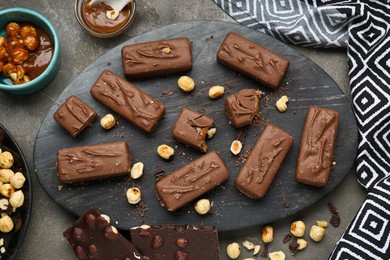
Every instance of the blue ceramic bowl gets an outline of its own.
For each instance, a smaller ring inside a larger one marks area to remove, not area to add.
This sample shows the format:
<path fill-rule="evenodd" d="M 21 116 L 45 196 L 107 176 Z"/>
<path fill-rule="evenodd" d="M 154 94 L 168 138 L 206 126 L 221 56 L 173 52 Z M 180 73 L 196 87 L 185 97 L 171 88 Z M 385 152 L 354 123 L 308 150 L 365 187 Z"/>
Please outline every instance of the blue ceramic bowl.
<path fill-rule="evenodd" d="M 0 89 L 15 94 L 28 94 L 33 93 L 47 86 L 55 77 L 60 67 L 60 59 L 59 52 L 60 46 L 58 36 L 56 31 L 52 24 L 44 16 L 37 12 L 29 9 L 21 8 L 11 8 L 0 10 L 0 35 L 6 36 L 5 27 L 10 22 L 19 22 L 29 23 L 41 28 L 46 32 L 53 41 L 54 49 L 52 60 L 44 72 L 36 78 L 24 84 L 14 85 L 9 78 L 4 77 L 2 73 L 0 73 Z"/>

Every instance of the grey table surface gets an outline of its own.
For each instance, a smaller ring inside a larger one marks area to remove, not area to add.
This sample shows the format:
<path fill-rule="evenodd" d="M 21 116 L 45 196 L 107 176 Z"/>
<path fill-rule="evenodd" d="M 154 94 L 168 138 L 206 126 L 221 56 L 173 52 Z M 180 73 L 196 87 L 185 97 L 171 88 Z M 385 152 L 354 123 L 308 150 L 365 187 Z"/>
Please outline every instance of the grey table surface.
<path fill-rule="evenodd" d="M 211 0 L 203 0 L 137 1 L 137 11 L 135 20 L 131 28 L 122 35 L 113 39 L 98 39 L 85 33 L 76 21 L 73 10 L 74 2 L 69 0 L 65 1 L 54 0 L 32 1 L 0 0 L 0 9 L 12 7 L 23 7 L 32 9 L 40 12 L 50 20 L 58 31 L 61 44 L 61 49 L 60 53 L 62 61 L 60 70 L 56 78 L 49 86 L 37 93 L 25 96 L 19 96 L 0 92 L 0 121 L 13 135 L 19 144 L 25 155 L 32 173 L 33 187 L 33 204 L 32 215 L 28 231 L 23 244 L 16 259 L 76 259 L 71 248 L 62 237 L 62 232 L 73 223 L 75 217 L 60 207 L 48 197 L 38 182 L 34 173 L 33 156 L 33 150 L 36 135 L 49 109 L 68 84 L 86 67 L 96 59 L 127 39 L 159 27 L 178 22 L 196 20 L 216 20 L 230 22 L 235 21 L 227 15 Z M 354 169 L 337 188 L 314 205 L 298 214 L 272 224 L 275 230 L 274 241 L 269 244 L 269 252 L 282 250 L 285 254 L 287 259 L 327 259 L 337 242 L 363 202 L 366 194 L 365 190 L 357 183 Z M 331 215 L 327 206 L 327 202 L 331 202 L 338 208 L 341 219 L 341 224 L 337 229 L 330 225 L 323 240 L 318 243 L 312 242 L 306 233 L 305 237 L 309 243 L 307 248 L 292 257 L 288 250 L 288 245 L 282 243 L 282 239 L 289 231 L 290 223 L 295 220 L 303 220 L 308 228 L 318 220 L 329 220 Z M 348 74 L 346 50 L 318 49 L 306 49 L 292 46 L 324 69 L 336 82 L 350 100 L 350 89 L 348 81 Z M 242 243 L 245 239 L 257 243 L 261 242 L 261 226 L 249 229 L 220 234 L 222 259 L 228 259 L 226 252 L 226 245 L 232 242 Z M 239 260 L 247 257 L 262 258 L 258 255 L 253 257 L 247 249 L 243 249 Z"/>

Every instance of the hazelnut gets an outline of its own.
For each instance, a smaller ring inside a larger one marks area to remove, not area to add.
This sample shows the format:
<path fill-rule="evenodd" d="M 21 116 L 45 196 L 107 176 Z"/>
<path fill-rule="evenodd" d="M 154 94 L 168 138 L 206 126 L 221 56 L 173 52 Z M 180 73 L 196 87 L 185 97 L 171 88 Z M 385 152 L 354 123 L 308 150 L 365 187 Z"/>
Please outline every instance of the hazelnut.
<path fill-rule="evenodd" d="M 134 205 L 135 204 L 139 203 L 141 200 L 141 191 L 140 189 L 136 187 L 131 187 L 133 188 L 129 188 L 126 193 L 127 199 L 129 203 Z"/>
<path fill-rule="evenodd" d="M 4 59 L 6 56 L 6 50 L 4 46 L 0 45 L 0 61 Z"/>
<path fill-rule="evenodd" d="M 130 174 L 133 179 L 137 179 L 141 177 L 143 174 L 144 164 L 142 162 L 138 162 L 134 164 L 131 169 Z"/>
<path fill-rule="evenodd" d="M 119 15 L 119 10 L 108 10 L 106 13 L 106 17 L 111 20 L 115 20 Z"/>
<path fill-rule="evenodd" d="M 324 228 L 314 225 L 313 225 L 310 230 L 310 237 L 313 241 L 317 242 L 321 241 L 326 232 Z"/>
<path fill-rule="evenodd" d="M 185 92 L 190 92 L 194 89 L 195 85 L 195 83 L 193 79 L 187 76 L 183 76 L 179 78 L 178 83 L 178 87 Z"/>
<path fill-rule="evenodd" d="M 29 58 L 29 54 L 28 50 L 27 50 L 22 47 L 13 47 L 12 50 L 10 54 L 11 60 L 16 64 L 21 64 Z"/>
<path fill-rule="evenodd" d="M 0 231 L 4 233 L 8 233 L 12 230 L 14 226 L 13 221 L 8 215 L 6 215 L 0 218 Z"/>
<path fill-rule="evenodd" d="M 13 208 L 17 208 L 22 206 L 24 202 L 24 195 L 22 191 L 20 190 L 17 191 L 11 194 L 9 201 L 9 202 Z"/>
<path fill-rule="evenodd" d="M 25 37 L 23 37 L 23 44 L 28 50 L 33 51 L 39 47 L 40 43 L 39 38 L 36 36 L 29 35 Z"/>
<path fill-rule="evenodd" d="M 269 253 L 269 256 L 270 260 L 283 260 L 285 259 L 285 255 L 284 252 L 280 251 L 276 251 L 276 252 Z"/>
<path fill-rule="evenodd" d="M 36 36 L 38 35 L 35 27 L 31 25 L 25 25 L 21 27 L 20 31 L 20 35 L 24 38 L 28 36 Z"/>
<path fill-rule="evenodd" d="M 20 25 L 15 22 L 9 22 L 11 23 L 7 24 L 6 29 L 6 34 L 9 36 L 17 36 L 19 34 L 20 30 Z"/>
<path fill-rule="evenodd" d="M 166 54 L 170 54 L 171 50 L 169 47 L 166 47 L 162 49 L 162 52 Z"/>
<path fill-rule="evenodd" d="M 211 207 L 211 204 L 209 199 L 202 199 L 198 201 L 197 201 L 195 205 L 195 210 L 198 214 L 203 215 L 207 214 L 209 211 Z"/>
<path fill-rule="evenodd" d="M 10 169 L 0 169 L 0 182 L 7 183 L 9 183 L 11 178 L 14 176 L 14 172 Z"/>
<path fill-rule="evenodd" d="M 238 140 L 234 140 L 231 144 L 230 149 L 231 152 L 235 155 L 239 154 L 241 151 L 242 147 L 242 143 Z"/>
<path fill-rule="evenodd" d="M 260 245 L 255 245 L 253 252 L 253 255 L 257 255 L 260 251 L 261 247 Z"/>
<path fill-rule="evenodd" d="M 302 237 L 304 235 L 306 227 L 303 221 L 294 221 L 290 226 L 290 232 L 296 237 Z"/>
<path fill-rule="evenodd" d="M 6 183 L 8 184 L 3 184 L 0 189 L 0 194 L 7 198 L 10 198 L 13 193 L 15 192 L 15 188 L 10 184 Z"/>
<path fill-rule="evenodd" d="M 207 137 L 210 139 L 215 135 L 217 131 L 216 128 L 210 128 L 207 132 Z"/>
<path fill-rule="evenodd" d="M 14 162 L 14 158 L 12 154 L 10 152 L 6 151 L 0 154 L 0 168 L 7 169 L 11 168 L 12 167 Z"/>
<path fill-rule="evenodd" d="M 212 86 L 209 90 L 208 94 L 211 99 L 217 99 L 223 96 L 224 92 L 224 87 L 222 86 Z"/>
<path fill-rule="evenodd" d="M 15 189 L 19 189 L 22 188 L 26 180 L 25 176 L 20 172 L 16 172 L 10 179 L 10 183 Z"/>
<path fill-rule="evenodd" d="M 238 243 L 234 242 L 230 244 L 227 247 L 227 254 L 229 257 L 229 258 L 233 259 L 237 259 L 240 255 L 240 250 L 241 252 L 240 245 Z"/>
<path fill-rule="evenodd" d="M 255 246 L 251 241 L 245 240 L 246 241 L 242 241 L 244 242 L 242 243 L 245 248 L 249 250 L 253 250 Z"/>
<path fill-rule="evenodd" d="M 262 230 L 262 239 L 264 243 L 269 243 L 273 241 L 274 236 L 273 227 L 270 225 L 265 226 Z"/>
<path fill-rule="evenodd" d="M 171 147 L 165 144 L 162 145 L 161 145 L 157 148 L 157 152 L 159 156 L 166 160 L 170 160 L 173 157 L 174 153 L 174 149 Z"/>
<path fill-rule="evenodd" d="M 5 77 L 10 77 L 11 74 L 16 73 L 17 73 L 17 69 L 15 65 L 11 63 L 7 63 L 3 66 L 2 70 Z M 1 153 L 0 155 L 0 161 L 1 159 Z M 2 167 L 1 165 L 1 161 L 0 163 L 0 167 Z"/>
<path fill-rule="evenodd" d="M 288 97 L 284 95 L 280 99 L 276 101 L 276 106 L 279 111 L 283 113 L 284 112 L 287 110 L 287 104 L 286 104 L 288 101 Z"/>
<path fill-rule="evenodd" d="M 316 221 L 317 226 L 324 228 L 327 228 L 328 224 L 328 222 L 324 220 L 320 220 Z"/>
<path fill-rule="evenodd" d="M 297 249 L 298 250 L 302 250 L 307 247 L 308 244 L 306 240 L 302 238 L 298 238 L 297 241 L 297 242 L 299 245 Z"/>
<path fill-rule="evenodd" d="M 101 127 L 102 127 L 107 130 L 108 130 L 114 127 L 116 123 L 115 117 L 111 114 L 106 114 L 102 119 L 101 117 L 100 123 Z"/>

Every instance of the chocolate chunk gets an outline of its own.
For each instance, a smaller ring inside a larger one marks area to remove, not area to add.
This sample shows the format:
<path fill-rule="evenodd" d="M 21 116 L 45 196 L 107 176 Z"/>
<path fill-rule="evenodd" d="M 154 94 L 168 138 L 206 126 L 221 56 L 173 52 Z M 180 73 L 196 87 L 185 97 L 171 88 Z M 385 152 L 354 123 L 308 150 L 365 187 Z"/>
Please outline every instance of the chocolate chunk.
<path fill-rule="evenodd" d="M 340 218 L 338 214 L 332 214 L 332 216 L 330 220 L 330 224 L 335 227 L 338 227 L 339 226 L 341 221 L 340 222 Z"/>
<path fill-rule="evenodd" d="M 162 206 L 166 208 L 170 211 L 174 211 L 182 207 L 191 201 L 216 187 L 228 179 L 229 175 L 228 169 L 216 151 L 211 151 L 174 172 L 157 181 L 155 185 L 157 196 Z"/>
<path fill-rule="evenodd" d="M 122 259 L 137 260 L 141 259 L 141 255 L 134 245 L 123 237 L 116 229 L 115 227 L 111 226 L 107 219 L 103 217 L 98 209 L 91 208 L 85 215 L 81 217 L 70 227 L 62 233 L 72 247 L 78 259 L 94 259 L 98 260 L 117 259 Z M 108 231 L 111 232 L 109 236 L 105 235 Z M 101 221 L 99 225 L 95 222 Z"/>
<path fill-rule="evenodd" d="M 172 133 L 173 138 L 180 142 L 185 144 L 206 154 L 208 148 L 205 140 L 207 132 L 210 128 L 214 127 L 214 123 L 213 119 L 209 117 L 189 109 L 183 108 L 173 128 Z"/>
<path fill-rule="evenodd" d="M 57 169 L 60 180 L 65 183 L 69 183 L 85 181 L 123 175 L 129 173 L 131 165 L 131 156 L 129 147 L 126 142 L 114 142 L 112 143 L 108 143 L 77 147 L 67 148 L 59 150 L 57 154 Z"/>
<path fill-rule="evenodd" d="M 283 243 L 284 244 L 290 241 L 292 237 L 290 234 L 286 234 L 282 241 Z"/>
<path fill-rule="evenodd" d="M 174 38 L 176 39 L 171 39 L 148 42 L 133 44 L 122 47 L 122 62 L 124 75 L 128 78 L 139 78 L 165 74 L 187 71 L 192 69 L 192 51 L 190 42 L 188 38 Z"/>
<path fill-rule="evenodd" d="M 264 244 L 263 248 L 262 246 L 263 250 L 262 253 L 259 255 L 263 258 L 268 258 L 268 252 L 269 250 L 267 242 L 266 244 Z"/>
<path fill-rule="evenodd" d="M 289 244 L 289 250 L 292 255 L 295 255 L 296 251 L 297 252 L 299 245 L 297 242 L 297 240 L 295 237 Z"/>
<path fill-rule="evenodd" d="M 252 89 L 244 89 L 226 98 L 225 103 L 225 107 L 227 115 L 229 119 L 229 123 L 234 127 L 239 128 L 247 125 L 251 123 L 255 115 L 258 111 L 258 102 L 264 93 L 258 90 Z"/>
<path fill-rule="evenodd" d="M 165 259 L 169 260 L 174 259 L 210 259 L 217 260 L 221 259 L 220 254 L 218 235 L 217 231 L 215 227 L 209 227 L 186 225 L 161 225 L 159 226 L 151 226 L 145 229 L 141 228 L 132 228 L 130 231 L 132 243 L 136 246 L 146 259 Z M 155 244 L 156 238 L 164 243 L 159 243 L 157 247 Z M 149 236 L 144 236 L 145 230 L 151 235 Z"/>
<path fill-rule="evenodd" d="M 289 60 L 282 57 L 246 38 L 231 31 L 226 37 L 217 54 L 217 60 L 221 63 L 243 74 L 252 78 L 258 82 L 272 89 L 275 89 L 279 87 L 289 67 Z"/>
<path fill-rule="evenodd" d="M 96 119 L 97 113 L 82 101 L 75 96 L 70 96 L 58 109 L 54 114 L 53 117 L 60 125 L 74 137 L 78 135 L 89 125 Z"/>
<path fill-rule="evenodd" d="M 163 117 L 165 113 L 165 106 L 127 81 L 109 70 L 104 70 L 93 86 L 90 91 L 93 97 L 139 128 L 148 133 L 154 132 L 159 122 Z"/>
<path fill-rule="evenodd" d="M 263 197 L 268 189 L 291 146 L 293 142 L 293 137 L 283 130 L 268 123 L 265 129 L 257 140 L 256 143 L 246 161 L 240 170 L 235 182 L 236 187 L 244 194 L 251 198 L 258 199 Z"/>
<path fill-rule="evenodd" d="M 328 109 L 316 107 L 310 107 L 307 112 L 305 124 L 302 133 L 300 148 L 297 165 L 295 176 L 297 182 L 319 187 L 325 186 L 329 178 L 333 152 L 335 145 L 339 119 L 339 112 Z"/>

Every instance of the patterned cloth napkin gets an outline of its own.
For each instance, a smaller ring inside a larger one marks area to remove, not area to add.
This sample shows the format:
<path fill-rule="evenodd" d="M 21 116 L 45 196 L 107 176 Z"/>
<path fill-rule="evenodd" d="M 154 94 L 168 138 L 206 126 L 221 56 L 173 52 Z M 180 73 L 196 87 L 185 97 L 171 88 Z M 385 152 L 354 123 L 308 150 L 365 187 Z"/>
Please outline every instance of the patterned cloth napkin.
<path fill-rule="evenodd" d="M 357 161 L 357 172 L 358 182 L 368 190 L 367 198 L 355 217 L 350 224 L 331 254 L 330 259 L 390 259 L 390 0 L 214 0 L 223 10 L 240 23 L 244 25 L 270 35 L 282 41 L 306 47 L 346 47 L 348 55 L 349 77 L 354 108 L 359 130 L 359 143 Z"/>

